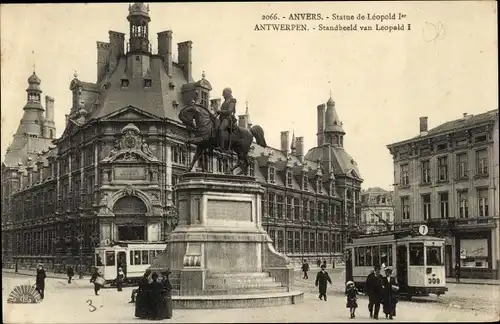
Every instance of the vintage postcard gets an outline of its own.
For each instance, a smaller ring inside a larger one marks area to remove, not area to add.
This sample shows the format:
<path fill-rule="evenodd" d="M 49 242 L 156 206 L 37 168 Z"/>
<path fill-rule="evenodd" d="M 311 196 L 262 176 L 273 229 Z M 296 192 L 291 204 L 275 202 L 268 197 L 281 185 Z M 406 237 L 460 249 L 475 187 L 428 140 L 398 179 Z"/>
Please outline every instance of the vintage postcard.
<path fill-rule="evenodd" d="M 1 22 L 2 302 L 4 323 L 130 323 L 151 320 L 178 323 L 397 321 L 402 322 L 482 322 L 499 320 L 500 276 L 498 66 L 497 1 L 399 1 L 271 2 L 201 2 L 149 3 L 1 4 Z"/>

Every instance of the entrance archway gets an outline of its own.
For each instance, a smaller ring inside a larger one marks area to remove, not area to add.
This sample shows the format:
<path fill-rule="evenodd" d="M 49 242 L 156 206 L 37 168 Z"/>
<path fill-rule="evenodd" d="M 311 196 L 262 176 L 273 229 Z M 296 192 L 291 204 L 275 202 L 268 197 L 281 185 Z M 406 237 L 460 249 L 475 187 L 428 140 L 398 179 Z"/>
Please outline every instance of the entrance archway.
<path fill-rule="evenodd" d="M 117 227 L 117 239 L 120 241 L 126 241 L 137 240 L 144 241 L 147 239 L 146 222 L 146 217 L 147 207 L 141 199 L 135 196 L 126 196 L 117 200 L 113 207 L 113 212 L 115 216 L 115 223 Z"/>

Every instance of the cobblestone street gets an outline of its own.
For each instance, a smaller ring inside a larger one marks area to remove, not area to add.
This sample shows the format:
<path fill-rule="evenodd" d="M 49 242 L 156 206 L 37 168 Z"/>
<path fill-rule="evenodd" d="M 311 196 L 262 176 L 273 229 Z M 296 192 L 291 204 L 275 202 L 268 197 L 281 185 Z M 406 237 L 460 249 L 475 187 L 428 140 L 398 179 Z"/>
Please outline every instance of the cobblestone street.
<path fill-rule="evenodd" d="M 92 288 L 88 280 L 75 280 L 70 286 L 65 279 L 48 278 L 45 300 L 38 304 L 13 305 L 5 303 L 9 293 L 17 284 L 34 284 L 34 278 L 5 273 L 2 286 L 3 294 L 4 323 L 96 323 L 143 322 L 134 317 L 134 304 L 129 304 L 131 288 L 125 288 L 122 293 L 112 289 L 103 289 L 99 296 L 94 296 Z M 329 298 L 327 302 L 318 300 L 313 280 L 315 272 L 311 272 L 309 281 L 301 280 L 297 271 L 296 278 L 296 287 L 306 293 L 302 304 L 269 308 L 239 309 L 189 310 L 174 310 L 174 318 L 164 321 L 174 323 L 201 322 L 205 323 L 238 322 L 339 322 L 349 320 L 349 312 L 345 307 L 345 300 L 342 294 L 341 274 L 332 273 L 334 279 L 329 291 Z M 423 322 L 438 321 L 492 321 L 498 318 L 498 309 L 496 312 L 492 300 L 498 300 L 498 286 L 450 285 L 450 295 L 433 298 L 399 302 L 395 321 L 419 321 Z M 367 312 L 367 299 L 361 295 L 355 321 L 361 322 L 369 320 Z"/>

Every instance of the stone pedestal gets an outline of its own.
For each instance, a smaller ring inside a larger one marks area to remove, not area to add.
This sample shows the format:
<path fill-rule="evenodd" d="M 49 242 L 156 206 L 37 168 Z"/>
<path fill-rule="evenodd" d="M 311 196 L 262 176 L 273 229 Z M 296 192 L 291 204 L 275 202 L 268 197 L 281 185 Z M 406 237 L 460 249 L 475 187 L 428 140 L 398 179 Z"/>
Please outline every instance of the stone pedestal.
<path fill-rule="evenodd" d="M 293 267 L 285 256 L 276 252 L 271 243 L 271 239 L 261 226 L 261 201 L 264 189 L 252 177 L 219 174 L 187 173 L 181 177 L 176 187 L 178 203 L 179 223 L 176 229 L 170 234 L 165 252 L 152 261 L 151 269 L 159 271 L 170 269 L 174 293 L 178 293 L 179 298 L 174 298 L 174 307 L 185 308 L 263 306 L 293 303 L 303 294 L 290 291 L 293 283 Z M 268 303 L 262 301 L 268 298 L 272 299 L 271 294 L 280 299 Z M 228 302 L 228 296 L 234 296 L 235 303 Z M 216 296 L 225 296 L 219 300 Z"/>

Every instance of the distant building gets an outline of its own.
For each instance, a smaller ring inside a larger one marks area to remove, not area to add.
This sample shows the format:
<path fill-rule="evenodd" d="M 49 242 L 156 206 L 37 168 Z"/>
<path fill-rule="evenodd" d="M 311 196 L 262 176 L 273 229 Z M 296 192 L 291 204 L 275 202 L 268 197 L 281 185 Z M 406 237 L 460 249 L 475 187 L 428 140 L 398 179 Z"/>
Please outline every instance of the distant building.
<path fill-rule="evenodd" d="M 360 227 L 364 233 L 370 234 L 393 230 L 394 226 L 394 207 L 393 196 L 394 192 L 385 190 L 376 186 L 375 188 L 370 188 L 361 192 L 361 214 Z"/>
<path fill-rule="evenodd" d="M 184 143 L 188 133 L 178 118 L 179 111 L 199 94 L 197 105 L 210 109 L 220 105 L 220 99 L 210 99 L 211 84 L 204 76 L 196 82 L 192 76 L 192 41 L 177 43 L 178 61 L 173 61 L 172 31 L 158 32 L 158 47 L 154 54 L 149 41 L 149 7 L 140 2 L 129 6 L 130 36 L 126 45 L 124 33 L 109 30 L 109 42 L 97 42 L 97 69 L 96 82 L 84 82 L 75 75 L 69 86 L 73 96 L 62 137 L 54 140 L 53 99 L 46 97 L 46 115 L 40 101 L 39 77 L 30 77 L 25 115 L 2 164 L 2 259 L 4 266 L 32 267 L 42 261 L 47 268 L 62 269 L 65 265 L 81 262 L 87 267 L 92 264 L 94 247 L 116 241 L 136 241 L 159 242 L 178 224 L 175 185 L 190 163 L 195 150 Z M 335 103 L 331 97 L 327 103 L 318 106 L 318 145 L 305 153 L 303 138 L 282 130 L 280 149 L 253 145 L 249 174 L 262 184 L 265 189 L 261 207 L 263 226 L 272 238 L 276 249 L 295 259 L 342 259 L 344 243 L 360 215 L 360 190 L 362 181 L 357 164 L 344 148 L 343 141 L 345 133 L 335 108 Z M 216 152 L 214 159 L 205 161 L 210 172 L 227 173 L 234 157 Z M 247 106 L 245 113 L 237 117 L 240 127 L 252 127 Z"/>
<path fill-rule="evenodd" d="M 409 230 L 425 223 L 430 227 L 429 235 L 444 236 L 446 240 L 444 260 L 447 276 L 451 275 L 455 263 L 461 263 L 461 277 L 490 278 L 499 277 L 500 261 L 499 200 L 499 131 L 498 110 L 494 110 L 476 115 L 465 114 L 462 118 L 447 122 L 429 130 L 427 126 L 427 117 L 420 117 L 420 135 L 411 139 L 388 145 L 394 161 L 395 203 L 395 217 L 396 229 Z"/>

